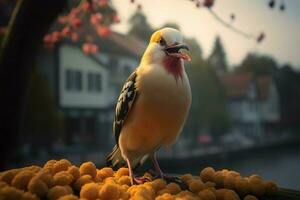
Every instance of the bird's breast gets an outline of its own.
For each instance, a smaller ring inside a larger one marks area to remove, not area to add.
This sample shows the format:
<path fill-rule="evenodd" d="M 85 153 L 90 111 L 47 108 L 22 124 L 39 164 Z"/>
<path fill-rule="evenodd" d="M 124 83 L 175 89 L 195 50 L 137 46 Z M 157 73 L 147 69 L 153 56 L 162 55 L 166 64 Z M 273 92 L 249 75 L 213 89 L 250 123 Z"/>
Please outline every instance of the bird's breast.
<path fill-rule="evenodd" d="M 143 74 L 138 82 L 139 94 L 139 99 L 138 104 L 136 107 L 139 111 L 140 120 L 148 129 L 152 133 L 147 133 L 156 136 L 156 138 L 162 138 L 162 143 L 168 145 L 174 141 L 182 128 L 188 113 L 191 101 L 191 92 L 189 82 L 186 73 L 183 71 L 182 77 L 174 77 L 173 74 L 168 73 L 162 66 L 155 66 L 142 72 Z"/>

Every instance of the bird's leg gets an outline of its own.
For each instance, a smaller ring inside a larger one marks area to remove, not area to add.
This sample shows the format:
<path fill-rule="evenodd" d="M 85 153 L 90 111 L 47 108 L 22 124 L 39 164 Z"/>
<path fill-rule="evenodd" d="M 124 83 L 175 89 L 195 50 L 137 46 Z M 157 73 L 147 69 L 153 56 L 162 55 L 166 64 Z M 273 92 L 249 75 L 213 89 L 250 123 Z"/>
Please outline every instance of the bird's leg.
<path fill-rule="evenodd" d="M 131 163 L 127 157 L 126 161 L 128 166 L 130 179 L 131 179 L 131 185 L 134 185 L 134 180 L 133 182 L 134 177 L 132 169 Z"/>
<path fill-rule="evenodd" d="M 161 178 L 167 181 L 168 182 L 173 182 L 177 183 L 181 185 L 182 183 L 182 182 L 178 177 L 174 176 L 168 176 L 164 175 L 164 174 L 161 169 L 158 163 L 155 153 L 151 156 L 151 158 L 152 162 L 155 168 L 156 173 L 156 177 L 154 178 Z"/>
<path fill-rule="evenodd" d="M 156 157 L 156 154 L 155 153 L 151 156 L 151 160 L 155 168 L 156 176 L 158 178 L 163 178 L 164 175 L 163 174 L 162 170 L 161 170 Z"/>
<path fill-rule="evenodd" d="M 150 180 L 144 177 L 135 177 L 135 174 L 134 176 L 133 171 L 131 163 L 129 159 L 127 157 L 126 161 L 128 166 L 130 179 L 131 179 L 131 183 L 132 185 L 137 184 L 142 184 L 149 181 Z"/>

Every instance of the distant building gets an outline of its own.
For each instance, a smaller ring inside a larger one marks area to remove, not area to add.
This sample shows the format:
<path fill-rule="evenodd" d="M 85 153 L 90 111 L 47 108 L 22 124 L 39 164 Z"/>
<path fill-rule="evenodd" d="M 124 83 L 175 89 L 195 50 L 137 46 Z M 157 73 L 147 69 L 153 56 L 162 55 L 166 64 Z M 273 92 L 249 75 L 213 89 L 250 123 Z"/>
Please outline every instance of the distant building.
<path fill-rule="evenodd" d="M 112 123 L 114 114 L 115 104 L 122 86 L 129 74 L 138 66 L 140 57 L 144 50 L 145 45 L 135 38 L 113 32 L 108 38 L 102 39 L 98 37 L 95 43 L 99 45 L 100 51 L 97 55 L 85 55 L 81 49 L 83 41 L 80 41 L 74 44 L 68 41 L 63 41 L 56 47 L 54 51 L 49 53 L 42 51 L 38 57 L 38 67 L 48 80 L 55 94 L 57 102 L 57 106 L 64 119 L 65 132 L 64 141 L 70 144 L 83 143 L 89 145 L 107 147 L 115 140 L 112 131 Z"/>
<path fill-rule="evenodd" d="M 220 79 L 224 87 L 226 96 L 227 96 L 229 113 L 231 117 L 233 130 L 235 132 L 239 132 L 249 136 L 258 137 L 260 136 L 262 132 L 266 132 L 273 131 L 274 125 L 277 126 L 280 120 L 279 99 L 278 93 L 276 88 L 274 82 L 270 76 L 263 76 L 256 78 L 249 74 L 245 73 L 243 74 L 228 74 L 220 76 Z"/>
<path fill-rule="evenodd" d="M 280 103 L 279 93 L 274 81 L 271 76 L 261 76 L 256 79 L 259 98 L 261 112 L 262 122 L 264 130 L 266 133 L 270 132 L 270 133 L 274 132 L 278 129 L 281 122 Z"/>

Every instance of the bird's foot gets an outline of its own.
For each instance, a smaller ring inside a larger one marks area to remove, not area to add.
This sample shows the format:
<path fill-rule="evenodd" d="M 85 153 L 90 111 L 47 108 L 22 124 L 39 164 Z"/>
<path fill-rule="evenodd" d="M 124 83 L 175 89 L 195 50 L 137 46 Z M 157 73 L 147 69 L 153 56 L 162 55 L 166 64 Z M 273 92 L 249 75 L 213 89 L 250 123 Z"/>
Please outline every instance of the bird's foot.
<path fill-rule="evenodd" d="M 160 174 L 158 175 L 153 171 L 152 170 L 148 172 L 155 178 L 152 179 L 156 179 L 160 178 L 164 179 L 167 183 L 172 183 L 170 182 L 176 183 L 180 186 L 182 190 L 186 190 L 188 189 L 188 185 L 185 183 L 179 178 L 175 176 L 169 176 L 164 174 Z"/>
<path fill-rule="evenodd" d="M 180 178 L 179 178 L 175 176 L 170 176 L 163 174 L 165 173 L 159 172 L 159 173 L 152 170 L 151 170 L 147 173 L 150 173 L 154 178 L 155 179 L 161 178 L 168 182 L 169 184 L 169 182 L 173 182 L 178 183 L 176 182 L 181 182 Z"/>
<path fill-rule="evenodd" d="M 136 185 L 142 184 L 146 182 L 150 182 L 152 180 L 147 177 L 134 177 L 133 180 L 133 184 L 138 184 Z"/>
<path fill-rule="evenodd" d="M 180 183 L 181 181 L 181 179 L 175 176 L 171 176 L 163 175 L 162 177 L 165 181 L 169 183 L 170 182 Z"/>
<path fill-rule="evenodd" d="M 179 178 L 175 176 L 171 176 L 163 175 L 163 179 L 168 183 L 172 183 L 171 182 L 178 184 L 182 190 L 187 190 L 189 188 L 188 185 Z"/>

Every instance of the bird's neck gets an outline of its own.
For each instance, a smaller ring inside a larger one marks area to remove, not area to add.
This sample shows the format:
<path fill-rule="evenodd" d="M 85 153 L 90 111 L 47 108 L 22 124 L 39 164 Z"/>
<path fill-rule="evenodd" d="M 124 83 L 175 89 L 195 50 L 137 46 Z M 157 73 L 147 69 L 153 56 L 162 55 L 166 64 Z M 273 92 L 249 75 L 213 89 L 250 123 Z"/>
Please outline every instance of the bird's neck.
<path fill-rule="evenodd" d="M 172 74 L 176 79 L 177 80 L 178 78 L 182 78 L 184 66 L 183 65 L 183 61 L 182 59 L 170 56 L 166 56 L 162 61 L 162 64 L 168 73 Z"/>

